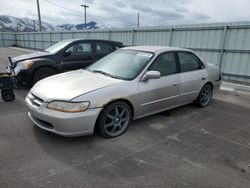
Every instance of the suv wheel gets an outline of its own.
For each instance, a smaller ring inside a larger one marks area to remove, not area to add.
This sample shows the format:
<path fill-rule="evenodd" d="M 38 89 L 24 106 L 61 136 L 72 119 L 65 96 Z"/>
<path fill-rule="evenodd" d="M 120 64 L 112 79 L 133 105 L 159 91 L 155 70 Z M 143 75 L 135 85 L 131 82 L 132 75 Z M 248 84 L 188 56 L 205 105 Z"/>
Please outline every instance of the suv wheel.
<path fill-rule="evenodd" d="M 45 78 L 53 75 L 56 74 L 56 71 L 53 69 L 49 67 L 41 67 L 43 68 L 38 68 L 40 69 L 36 70 L 33 76 L 33 84 L 37 83 L 39 81 Z"/>

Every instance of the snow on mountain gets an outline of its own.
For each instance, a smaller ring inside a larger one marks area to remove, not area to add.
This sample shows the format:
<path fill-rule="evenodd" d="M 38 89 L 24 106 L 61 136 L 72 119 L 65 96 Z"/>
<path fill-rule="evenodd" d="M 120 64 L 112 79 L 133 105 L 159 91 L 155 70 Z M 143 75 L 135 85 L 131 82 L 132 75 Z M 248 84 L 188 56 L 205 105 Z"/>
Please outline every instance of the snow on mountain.
<path fill-rule="evenodd" d="M 34 26 L 35 28 L 35 30 L 38 31 L 39 25 L 38 27 L 38 22 L 36 19 L 34 23 L 32 19 L 24 18 L 19 18 L 11 16 L 0 15 L 0 31 L 12 31 L 10 32 L 20 31 L 27 32 L 34 31 Z M 46 22 L 42 22 L 42 25 L 43 31 L 60 31 L 64 29 L 62 28 L 60 28 L 52 24 Z"/>
<path fill-rule="evenodd" d="M 0 33 L 1 31 L 8 32 L 14 32 L 18 31 L 27 32 L 38 31 L 39 29 L 38 21 L 37 20 L 33 21 L 32 19 L 26 18 L 19 18 L 11 16 L 1 15 L 0 16 Z M 57 31 L 76 30 L 82 30 L 85 28 L 85 24 L 67 24 L 59 25 L 57 26 L 46 22 L 42 22 L 42 30 L 45 31 Z M 90 22 L 86 24 L 87 29 L 96 29 L 97 27 L 97 23 L 95 22 Z"/>
<path fill-rule="evenodd" d="M 85 28 L 85 24 L 65 24 L 61 25 L 56 26 L 62 28 L 63 28 L 67 30 L 84 30 Z M 96 22 L 92 21 L 87 23 L 86 24 L 86 28 L 89 29 L 97 29 L 98 27 Z"/>

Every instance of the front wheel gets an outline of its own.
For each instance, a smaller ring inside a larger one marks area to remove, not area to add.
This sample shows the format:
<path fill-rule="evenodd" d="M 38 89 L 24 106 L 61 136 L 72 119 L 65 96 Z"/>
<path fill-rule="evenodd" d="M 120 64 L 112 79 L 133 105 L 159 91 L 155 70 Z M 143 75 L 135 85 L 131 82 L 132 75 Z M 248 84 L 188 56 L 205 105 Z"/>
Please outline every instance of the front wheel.
<path fill-rule="evenodd" d="M 213 90 L 212 85 L 208 83 L 206 84 L 205 84 L 201 90 L 199 95 L 195 102 L 199 107 L 203 107 L 207 106 L 210 102 L 212 98 Z"/>
<path fill-rule="evenodd" d="M 2 99 L 7 102 L 10 102 L 14 100 L 15 98 L 15 94 L 13 90 L 2 90 L 1 95 L 2 93 Z"/>
<path fill-rule="evenodd" d="M 45 78 L 53 75 L 56 74 L 56 71 L 53 69 L 49 67 L 41 67 L 43 68 L 38 68 L 40 69 L 36 70 L 33 76 L 33 84 L 37 83 L 39 81 Z"/>
<path fill-rule="evenodd" d="M 104 108 L 99 117 L 97 123 L 98 128 L 102 136 L 109 138 L 116 137 L 122 135 L 127 129 L 130 123 L 132 114 L 131 111 L 130 107 L 125 102 L 119 101 L 120 102 L 115 102 L 110 104 Z"/>

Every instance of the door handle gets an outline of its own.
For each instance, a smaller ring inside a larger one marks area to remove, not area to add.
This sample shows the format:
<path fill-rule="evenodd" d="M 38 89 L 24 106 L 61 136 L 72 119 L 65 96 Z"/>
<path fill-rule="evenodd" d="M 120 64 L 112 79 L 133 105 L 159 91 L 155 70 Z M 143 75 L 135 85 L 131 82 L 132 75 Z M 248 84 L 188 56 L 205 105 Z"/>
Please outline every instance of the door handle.
<path fill-rule="evenodd" d="M 206 80 L 208 78 L 206 76 L 202 76 L 202 80 Z"/>
<path fill-rule="evenodd" d="M 172 86 L 174 87 L 178 85 L 178 83 L 174 83 Z"/>

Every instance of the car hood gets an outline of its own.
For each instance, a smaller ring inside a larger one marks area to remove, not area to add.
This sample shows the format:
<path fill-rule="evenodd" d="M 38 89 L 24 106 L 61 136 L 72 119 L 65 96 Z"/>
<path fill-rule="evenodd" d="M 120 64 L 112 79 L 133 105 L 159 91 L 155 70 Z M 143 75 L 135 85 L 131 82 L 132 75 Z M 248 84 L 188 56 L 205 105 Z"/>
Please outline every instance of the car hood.
<path fill-rule="evenodd" d="M 98 73 L 94 73 L 84 70 L 76 70 L 78 71 L 73 71 L 56 75 L 42 80 L 35 84 L 31 90 L 31 93 L 35 95 L 40 98 L 46 102 L 49 102 L 53 100 L 62 100 L 69 101 L 81 95 L 106 87 L 122 82 L 124 80 L 118 80 Z"/>
<path fill-rule="evenodd" d="M 12 58 L 13 63 L 17 63 L 21 61 L 27 60 L 35 58 L 39 58 L 42 57 L 47 56 L 50 54 L 46 52 L 36 52 L 34 53 L 26 54 L 22 55 Z"/>

